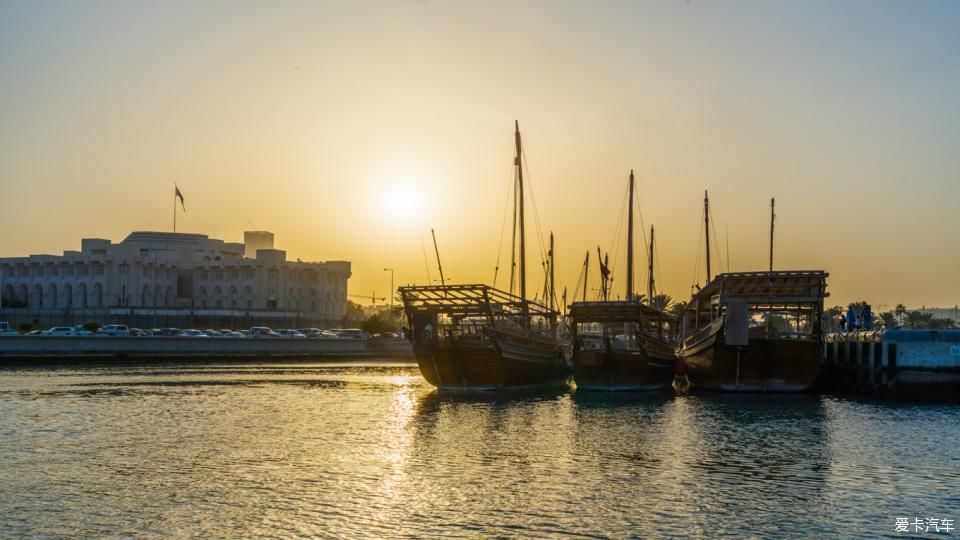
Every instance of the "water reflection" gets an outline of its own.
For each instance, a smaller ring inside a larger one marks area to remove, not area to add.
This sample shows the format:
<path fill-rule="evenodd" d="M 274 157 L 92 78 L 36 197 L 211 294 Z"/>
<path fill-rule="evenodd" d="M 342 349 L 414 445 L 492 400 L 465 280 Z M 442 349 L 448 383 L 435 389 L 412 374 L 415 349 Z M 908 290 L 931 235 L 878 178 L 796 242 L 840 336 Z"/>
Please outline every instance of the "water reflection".
<path fill-rule="evenodd" d="M 893 515 L 915 512 L 937 516 L 959 506 L 955 488 L 960 482 L 960 416 L 952 406 L 898 406 L 806 396 L 750 396 L 587 393 L 561 389 L 547 393 L 436 393 L 410 366 L 274 365 L 25 370 L 0 372 L 0 504 L 7 516 L 0 524 L 0 536 L 90 536 L 117 535 L 417 537 L 437 535 L 470 536 L 554 536 L 561 533 L 590 536 L 821 536 L 837 534 L 827 515 L 845 520 L 844 536 L 874 537 L 890 532 Z"/>

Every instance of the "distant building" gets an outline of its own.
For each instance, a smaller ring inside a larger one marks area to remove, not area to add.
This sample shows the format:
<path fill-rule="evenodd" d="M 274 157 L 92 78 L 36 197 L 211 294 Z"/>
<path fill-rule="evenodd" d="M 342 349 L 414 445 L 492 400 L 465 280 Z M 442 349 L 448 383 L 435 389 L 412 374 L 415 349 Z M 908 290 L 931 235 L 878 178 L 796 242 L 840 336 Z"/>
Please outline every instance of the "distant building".
<path fill-rule="evenodd" d="M 151 232 L 133 232 L 119 244 L 103 239 L 81 239 L 81 251 L 65 251 L 62 256 L 46 255 L 0 258 L 0 295 L 3 299 L 0 320 L 39 322 L 43 324 L 78 323 L 93 320 L 102 323 L 112 321 L 151 327 L 156 325 L 217 327 L 262 324 L 293 326 L 335 323 L 346 315 L 347 281 L 351 274 L 351 264 L 346 261 L 312 262 L 286 261 L 286 251 L 273 249 L 273 234 L 265 231 L 249 231 L 244 234 L 245 244 L 227 242 L 198 234 Z"/>
<path fill-rule="evenodd" d="M 274 236 L 272 232 L 262 231 L 244 231 L 244 248 L 245 246 L 244 256 L 248 258 L 256 258 L 256 251 L 262 249 L 274 249 Z"/>

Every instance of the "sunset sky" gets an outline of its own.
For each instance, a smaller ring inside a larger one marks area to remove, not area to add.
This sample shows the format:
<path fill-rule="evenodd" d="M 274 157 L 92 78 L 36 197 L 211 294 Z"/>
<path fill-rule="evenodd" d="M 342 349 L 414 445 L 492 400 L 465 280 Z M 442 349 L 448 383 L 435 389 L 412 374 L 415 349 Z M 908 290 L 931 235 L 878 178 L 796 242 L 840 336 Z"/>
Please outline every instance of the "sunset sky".
<path fill-rule="evenodd" d="M 556 232 L 559 284 L 574 288 L 585 250 L 611 249 L 630 168 L 635 169 L 644 224 L 657 226 L 658 284 L 676 299 L 687 299 L 694 276 L 704 190 L 709 190 L 723 260 L 729 239 L 730 271 L 766 270 L 770 197 L 777 197 L 776 268 L 829 270 L 830 305 L 864 299 L 884 308 L 960 304 L 960 2 L 853 1 L 471 2 L 422 0 L 369 2 L 0 2 L 0 257 L 79 249 L 80 237 L 124 238 L 132 230 L 171 230 L 174 181 L 184 193 L 187 213 L 178 215 L 178 229 L 237 242 L 251 225 L 274 232 L 291 259 L 352 261 L 351 294 L 387 293 L 392 266 L 398 284 L 427 281 L 423 245 L 437 278 L 429 230 L 436 229 L 446 276 L 456 282 L 492 282 L 512 175 L 514 121 L 519 119 L 542 235 Z M 533 210 L 528 215 L 532 284 L 541 283 Z M 510 233 L 507 223 L 497 286 L 505 287 Z M 620 242 L 614 289 L 623 295 L 625 246 Z M 638 280 L 645 281 L 646 259 L 638 226 Z"/>

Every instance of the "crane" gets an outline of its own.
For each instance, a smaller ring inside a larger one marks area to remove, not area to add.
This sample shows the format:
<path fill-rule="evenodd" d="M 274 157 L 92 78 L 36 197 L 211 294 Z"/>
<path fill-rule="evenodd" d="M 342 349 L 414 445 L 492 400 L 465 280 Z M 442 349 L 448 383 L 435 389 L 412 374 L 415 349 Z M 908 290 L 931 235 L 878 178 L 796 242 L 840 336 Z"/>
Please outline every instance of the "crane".
<path fill-rule="evenodd" d="M 347 296 L 366 299 L 372 301 L 372 305 L 375 306 L 378 300 L 382 302 L 387 300 L 385 297 L 377 297 L 374 289 L 371 295 L 365 295 L 351 294 Z"/>

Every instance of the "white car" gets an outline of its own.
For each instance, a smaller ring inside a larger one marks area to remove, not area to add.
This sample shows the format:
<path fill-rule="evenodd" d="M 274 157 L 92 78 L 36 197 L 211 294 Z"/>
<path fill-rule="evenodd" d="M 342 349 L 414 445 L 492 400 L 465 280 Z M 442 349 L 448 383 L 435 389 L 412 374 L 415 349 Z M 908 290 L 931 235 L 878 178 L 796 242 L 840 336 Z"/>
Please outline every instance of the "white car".
<path fill-rule="evenodd" d="M 97 330 L 96 335 L 116 336 L 129 336 L 129 330 L 128 326 L 124 325 L 113 324 L 104 326 Z"/>
<path fill-rule="evenodd" d="M 251 327 L 246 334 L 250 337 L 279 337 L 279 335 L 271 329 L 267 327 Z"/>
<path fill-rule="evenodd" d="M 86 337 L 95 335 L 94 333 L 86 329 L 82 326 L 73 326 L 74 335 L 78 336 L 82 336 Z"/>
<path fill-rule="evenodd" d="M 282 338 L 287 338 L 304 339 L 307 337 L 300 332 L 296 330 L 288 329 L 282 329 L 277 331 L 277 334 Z"/>
<path fill-rule="evenodd" d="M 74 329 L 71 327 L 61 326 L 56 327 L 52 327 L 49 329 L 42 332 L 41 335 L 50 336 L 72 336 L 76 335 Z"/>
<path fill-rule="evenodd" d="M 186 329 L 181 332 L 180 336 L 191 337 L 201 337 L 205 338 L 210 337 L 201 330 L 193 329 Z"/>

